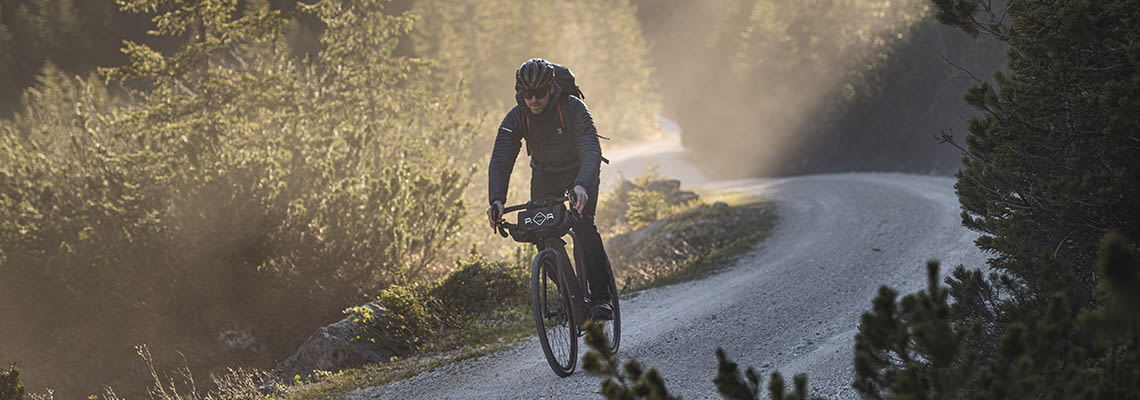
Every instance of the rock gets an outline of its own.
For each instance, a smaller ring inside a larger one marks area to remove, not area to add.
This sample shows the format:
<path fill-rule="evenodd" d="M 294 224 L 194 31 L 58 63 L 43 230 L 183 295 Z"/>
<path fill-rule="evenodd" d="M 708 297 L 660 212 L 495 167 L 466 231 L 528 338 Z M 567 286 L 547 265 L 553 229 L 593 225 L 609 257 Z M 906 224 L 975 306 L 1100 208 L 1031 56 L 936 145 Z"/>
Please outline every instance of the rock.
<path fill-rule="evenodd" d="M 681 184 L 679 180 L 671 179 L 667 179 L 648 182 L 644 189 L 646 190 L 658 192 L 668 195 L 679 190 Z"/>
<path fill-rule="evenodd" d="M 380 345 L 369 341 L 354 341 L 354 337 L 363 336 L 363 332 L 353 324 L 351 316 L 334 323 L 318 329 L 302 344 L 298 350 L 272 371 L 273 375 L 284 382 L 292 382 L 297 375 L 306 380 L 314 371 L 337 371 L 350 368 L 356 368 L 367 364 L 388 362 L 396 353 Z M 378 318 L 382 318 L 385 309 L 370 302 L 364 306 L 371 308 Z"/>
<path fill-rule="evenodd" d="M 665 217 L 636 230 L 611 237 L 605 244 L 605 248 L 625 249 L 637 246 L 643 242 L 652 238 L 670 221 L 670 217 Z"/>
<path fill-rule="evenodd" d="M 697 200 L 700 197 L 695 192 L 689 191 L 676 191 L 666 197 L 666 202 L 673 205 L 682 204 Z"/>

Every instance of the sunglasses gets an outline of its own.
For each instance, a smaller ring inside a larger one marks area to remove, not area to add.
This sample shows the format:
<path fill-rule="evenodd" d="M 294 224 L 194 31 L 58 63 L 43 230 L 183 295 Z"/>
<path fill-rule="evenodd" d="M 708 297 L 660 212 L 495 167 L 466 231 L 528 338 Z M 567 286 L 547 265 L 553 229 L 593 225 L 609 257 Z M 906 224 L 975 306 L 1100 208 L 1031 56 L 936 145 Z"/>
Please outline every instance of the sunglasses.
<path fill-rule="evenodd" d="M 537 98 L 545 97 L 550 89 L 548 86 L 543 88 L 523 90 L 522 92 L 522 96 L 524 99 Z"/>

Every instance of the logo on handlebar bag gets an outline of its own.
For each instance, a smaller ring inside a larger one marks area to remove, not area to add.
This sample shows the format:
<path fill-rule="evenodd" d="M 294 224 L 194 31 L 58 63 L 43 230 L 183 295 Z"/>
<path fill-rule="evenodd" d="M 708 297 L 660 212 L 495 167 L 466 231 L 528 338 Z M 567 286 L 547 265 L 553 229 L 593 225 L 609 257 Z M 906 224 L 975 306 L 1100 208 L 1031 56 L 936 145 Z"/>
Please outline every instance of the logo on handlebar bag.
<path fill-rule="evenodd" d="M 543 213 L 545 212 L 537 212 L 534 216 L 525 218 L 524 223 L 529 224 L 533 224 L 541 226 L 546 222 L 554 219 L 555 217 L 552 212 Z"/>

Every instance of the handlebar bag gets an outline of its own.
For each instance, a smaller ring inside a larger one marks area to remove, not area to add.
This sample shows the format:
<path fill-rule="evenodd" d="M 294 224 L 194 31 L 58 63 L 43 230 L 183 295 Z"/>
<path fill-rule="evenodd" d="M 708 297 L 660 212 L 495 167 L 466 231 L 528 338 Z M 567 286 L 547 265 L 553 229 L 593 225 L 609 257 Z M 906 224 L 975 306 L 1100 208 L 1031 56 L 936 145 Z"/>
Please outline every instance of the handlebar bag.
<path fill-rule="evenodd" d="M 551 205 L 522 211 L 517 214 L 518 218 L 517 228 L 509 233 L 516 242 L 537 243 L 545 239 L 561 237 L 569 231 L 574 222 L 569 211 L 562 202 Z"/>

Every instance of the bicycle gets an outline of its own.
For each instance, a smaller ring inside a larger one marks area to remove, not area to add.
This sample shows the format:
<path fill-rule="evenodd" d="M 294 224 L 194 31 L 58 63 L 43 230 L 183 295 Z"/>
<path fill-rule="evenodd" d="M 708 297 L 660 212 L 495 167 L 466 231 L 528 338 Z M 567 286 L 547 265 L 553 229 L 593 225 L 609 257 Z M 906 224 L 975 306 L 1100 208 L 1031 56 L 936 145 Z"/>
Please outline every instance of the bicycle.
<path fill-rule="evenodd" d="M 532 266 L 532 300 L 536 327 L 541 346 L 551 368 L 560 377 L 570 376 L 577 366 L 578 338 L 584 334 L 581 328 L 591 314 L 592 308 L 586 296 L 586 270 L 582 253 L 579 247 L 574 247 L 574 263 L 570 262 L 562 236 L 569 234 L 572 240 L 576 237 L 570 227 L 580 217 L 573 208 L 567 209 L 566 202 L 570 200 L 569 195 L 529 202 L 504 208 L 503 215 L 498 216 L 500 236 L 511 236 L 515 241 L 539 245 L 540 252 L 535 256 Z M 603 330 L 610 338 L 611 350 L 616 353 L 620 343 L 620 311 L 617 288 L 611 274 L 609 284 L 613 319 L 593 321 L 604 324 Z M 512 224 L 502 219 L 505 215 L 519 210 L 518 224 Z"/>

